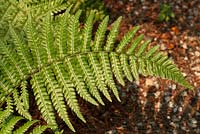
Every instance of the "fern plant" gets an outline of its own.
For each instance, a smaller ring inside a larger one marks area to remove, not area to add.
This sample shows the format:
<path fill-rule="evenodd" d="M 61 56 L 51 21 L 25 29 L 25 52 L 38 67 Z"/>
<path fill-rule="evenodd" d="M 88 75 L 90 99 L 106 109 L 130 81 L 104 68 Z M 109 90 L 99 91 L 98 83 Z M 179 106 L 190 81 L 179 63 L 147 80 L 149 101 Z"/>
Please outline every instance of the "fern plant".
<path fill-rule="evenodd" d="M 59 16 L 59 14 L 63 12 L 70 7 L 72 8 L 72 12 L 76 12 L 79 8 L 90 8 L 88 9 L 86 10 L 92 9 L 91 4 L 86 5 L 87 2 L 88 4 L 88 0 L 86 3 L 82 2 L 79 0 L 30 0 L 1 0 L 0 3 L 0 39 L 4 40 L 9 39 L 8 33 L 9 25 L 10 24 L 11 24 L 17 29 L 21 31 L 25 26 L 26 23 L 27 25 L 28 14 L 31 14 L 33 19 L 35 23 L 39 24 L 43 19 L 43 17 L 50 13 L 54 15 L 54 17 Z M 96 19 L 101 18 L 104 16 L 103 8 L 102 3 L 100 10 L 99 8 L 99 12 L 96 8 L 96 11 L 98 15 L 95 15 Z M 99 3 L 102 1 L 97 1 L 99 2 L 95 2 L 95 3 Z"/>
<path fill-rule="evenodd" d="M 17 112 L 26 119 L 33 120 L 29 110 L 29 85 L 32 88 L 36 102 L 44 120 L 46 121 L 49 127 L 55 131 L 59 130 L 55 114 L 56 112 L 72 131 L 76 131 L 70 121 L 67 111 L 70 108 L 81 121 L 86 122 L 80 110 L 77 98 L 77 94 L 86 101 L 94 105 L 104 105 L 102 95 L 106 97 L 111 102 L 111 91 L 120 102 L 118 90 L 115 85 L 114 77 L 123 87 L 125 84 L 124 79 L 126 78 L 130 81 L 139 79 L 139 74 L 146 75 L 156 76 L 173 80 L 188 88 L 193 88 L 184 78 L 179 70 L 168 58 L 158 51 L 158 45 L 147 50 L 150 40 L 143 41 L 143 35 L 137 36 L 133 41 L 133 37 L 140 27 L 137 26 L 129 31 L 118 44 L 116 42 L 119 26 L 122 18 L 120 17 L 111 25 L 113 26 L 106 37 L 107 28 L 109 17 L 105 17 L 98 27 L 94 37 L 92 36 L 94 12 L 91 12 L 84 25 L 84 27 L 80 27 L 79 18 L 81 13 L 79 10 L 74 16 L 67 11 L 55 22 L 49 12 L 46 16 L 40 26 L 36 25 L 33 15 L 29 14 L 25 27 L 26 36 L 19 34 L 14 25 L 10 24 L 8 33 L 12 38 L 9 43 L 4 40 L 0 40 L 0 102 L 1 106 L 5 105 L 8 97 L 12 97 Z M 22 117 L 13 117 L 16 123 Z"/>
<path fill-rule="evenodd" d="M 9 133 L 16 134 L 20 134 L 24 133 L 34 124 L 38 122 L 38 120 L 26 121 L 24 124 L 17 128 L 15 128 L 15 125 L 22 120 L 24 120 L 24 117 L 20 116 L 15 116 L 13 113 L 13 101 L 11 97 L 8 97 L 6 100 L 6 105 L 5 109 L 0 111 L 0 133 L 3 134 L 11 134 Z M 33 131 L 30 133 L 33 134 L 41 134 L 49 127 L 47 126 L 42 126 L 40 125 L 31 130 Z"/>

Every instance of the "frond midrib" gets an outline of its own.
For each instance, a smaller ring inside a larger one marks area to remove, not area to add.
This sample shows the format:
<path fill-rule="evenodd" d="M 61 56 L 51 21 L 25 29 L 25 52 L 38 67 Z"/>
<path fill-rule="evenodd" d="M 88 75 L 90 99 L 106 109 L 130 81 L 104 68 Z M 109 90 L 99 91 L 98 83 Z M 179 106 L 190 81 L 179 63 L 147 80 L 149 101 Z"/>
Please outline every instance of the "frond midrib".
<path fill-rule="evenodd" d="M 46 65 L 41 66 L 38 68 L 34 68 L 34 69 L 29 72 L 31 72 L 30 74 L 26 74 L 23 80 L 22 78 L 21 81 L 20 81 L 14 86 L 13 84 L 14 89 L 20 86 L 21 82 L 31 78 L 33 76 L 37 73 L 48 67 L 53 65 L 55 63 L 64 63 L 64 62 L 66 58 L 71 59 L 72 59 L 77 56 L 80 55 L 87 55 L 93 53 L 91 54 L 97 53 L 95 54 L 102 53 L 116 53 L 118 55 L 124 54 L 128 56 L 128 57 L 131 56 L 135 58 L 137 62 L 138 61 L 140 60 L 140 59 L 144 61 L 148 61 L 156 65 L 156 67 L 161 67 L 164 65 L 156 63 L 156 61 L 153 61 L 151 57 L 149 57 L 147 58 L 142 55 L 138 57 L 136 54 L 127 54 L 126 52 L 122 52 L 108 51 L 103 50 L 101 51 L 96 51 L 82 52 L 78 52 L 71 54 L 69 54 L 61 58 L 54 60 L 52 60 L 52 61 L 45 64 Z M 164 69 L 169 72 L 173 70 L 171 70 L 167 68 Z"/>

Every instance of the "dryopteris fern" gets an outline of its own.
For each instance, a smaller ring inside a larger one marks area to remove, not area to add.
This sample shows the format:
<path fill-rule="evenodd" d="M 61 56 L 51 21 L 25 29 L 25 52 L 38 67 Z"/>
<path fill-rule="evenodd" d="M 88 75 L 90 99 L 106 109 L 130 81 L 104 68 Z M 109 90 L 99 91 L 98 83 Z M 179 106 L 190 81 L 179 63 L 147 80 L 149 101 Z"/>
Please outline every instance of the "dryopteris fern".
<path fill-rule="evenodd" d="M 38 107 L 44 119 L 50 127 L 56 130 L 58 127 L 55 118 L 55 112 L 59 115 L 72 131 L 75 131 L 68 116 L 67 109 L 70 108 L 83 122 L 87 122 L 81 112 L 77 99 L 77 94 L 86 101 L 97 106 L 100 104 L 104 105 L 101 95 L 102 94 L 111 102 L 110 90 L 112 91 L 116 98 L 120 101 L 119 93 L 115 85 L 114 77 L 121 85 L 125 86 L 124 77 L 131 81 L 139 78 L 139 74 L 145 75 L 157 76 L 173 80 L 188 88 L 192 88 L 188 82 L 184 78 L 178 68 L 165 56 L 158 52 L 158 45 L 147 51 L 150 40 L 143 41 L 143 35 L 136 37 L 133 41 L 133 37 L 140 27 L 137 26 L 129 31 L 122 39 L 119 43 L 115 43 L 118 33 L 118 29 L 122 18 L 120 17 L 113 23 L 107 38 L 105 33 L 107 29 L 108 17 L 106 17 L 99 26 L 93 39 L 92 32 L 94 12 L 90 14 L 83 28 L 80 27 L 79 19 L 80 11 L 73 16 L 67 12 L 55 22 L 50 14 L 47 14 L 39 29 L 36 28 L 33 18 L 30 13 L 25 28 L 26 38 L 22 38 L 16 31 L 10 23 L 9 30 L 14 45 L 9 45 L 4 41 L 0 41 L 0 53 L 1 57 L 0 64 L 0 83 L 1 106 L 6 101 L 8 96 L 13 97 L 14 103 L 19 114 L 27 119 L 31 120 L 31 116 L 29 112 L 29 108 L 28 83 L 30 82 Z M 22 117 L 13 117 L 12 119 L 16 122 Z M 127 44 L 131 44 L 129 48 Z"/>
<path fill-rule="evenodd" d="M 22 126 L 16 128 L 15 124 L 16 125 L 19 122 L 23 120 L 27 120 L 21 116 L 17 116 L 13 115 L 13 102 L 11 98 L 9 96 L 6 100 L 6 105 L 5 109 L 0 111 L 0 133 L 3 134 L 22 134 L 26 132 L 32 125 L 40 121 L 37 120 L 27 121 L 21 125 Z M 51 128 L 48 126 L 40 126 L 40 125 L 31 130 L 31 134 L 42 134 L 47 128 Z"/>
<path fill-rule="evenodd" d="M 9 25 L 10 24 L 12 24 L 15 28 L 20 30 L 24 28 L 27 22 L 28 16 L 28 14 L 31 14 L 35 24 L 36 23 L 39 24 L 43 19 L 43 17 L 50 13 L 54 15 L 54 17 L 58 15 L 59 15 L 60 12 L 64 12 L 67 8 L 72 7 L 72 12 L 76 12 L 80 7 L 83 8 L 88 8 L 89 5 L 85 4 L 85 2 L 78 0 L 72 0 L 74 1 L 68 0 L 1 0 L 0 3 L 0 39 L 4 40 L 9 39 L 8 33 Z M 100 17 L 104 16 L 103 8 L 102 6 L 100 11 L 96 11 Z M 99 0 L 98 2 L 94 2 L 97 3 L 101 3 Z M 89 0 L 86 0 L 87 4 Z M 95 16 L 97 18 L 98 18 L 96 14 Z M 102 3 L 101 6 L 103 5 Z"/>
<path fill-rule="evenodd" d="M 50 12 L 54 13 L 67 9 L 68 6 L 69 8 L 69 4 L 63 0 L 41 0 L 43 1 L 37 0 L 1 0 L 0 3 L 0 39 L 6 39 L 10 37 L 8 37 L 8 33 L 9 25 L 7 24 L 12 24 L 15 28 L 20 30 L 24 28 L 26 23 L 27 23 L 28 14 L 30 13 L 32 16 L 35 22 L 36 23 L 40 23 L 43 17 Z"/>

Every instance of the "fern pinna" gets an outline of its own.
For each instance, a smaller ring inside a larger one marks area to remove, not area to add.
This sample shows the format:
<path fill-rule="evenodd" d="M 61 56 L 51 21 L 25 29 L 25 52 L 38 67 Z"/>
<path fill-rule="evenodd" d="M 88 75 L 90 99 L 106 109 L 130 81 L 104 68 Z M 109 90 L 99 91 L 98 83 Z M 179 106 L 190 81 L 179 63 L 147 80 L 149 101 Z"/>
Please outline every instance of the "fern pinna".
<path fill-rule="evenodd" d="M 101 95 L 102 94 L 111 102 L 110 90 L 120 102 L 118 90 L 115 85 L 114 77 L 123 87 L 125 84 L 124 77 L 131 81 L 139 78 L 139 74 L 145 75 L 158 76 L 173 80 L 188 88 L 192 88 L 188 82 L 184 78 L 178 68 L 165 56 L 161 53 L 157 52 L 158 46 L 152 48 L 147 50 L 150 40 L 143 41 L 143 35 L 138 36 L 133 41 L 133 37 L 140 27 L 137 26 L 129 31 L 122 39 L 119 43 L 115 43 L 118 33 L 118 29 L 122 18 L 120 17 L 114 22 L 107 36 L 106 35 L 108 20 L 108 16 L 100 23 L 94 37 L 92 35 L 94 12 L 91 12 L 84 25 L 84 27 L 80 27 L 79 18 L 81 12 L 79 10 L 74 16 L 66 12 L 55 22 L 50 14 L 45 17 L 41 25 L 36 27 L 31 15 L 29 15 L 25 29 L 26 37 L 22 37 L 10 24 L 9 29 L 9 33 L 12 37 L 13 45 L 4 41 L 0 41 L 0 78 L 1 82 L 0 87 L 1 105 L 11 97 L 13 98 L 14 104 L 19 114 L 28 120 L 32 120 L 29 110 L 29 90 L 28 86 L 31 85 L 38 107 L 44 119 L 53 130 L 57 130 L 58 126 L 56 122 L 55 112 L 59 115 L 72 131 L 76 131 L 75 130 L 69 119 L 67 111 L 69 107 L 83 122 L 86 122 L 80 110 L 77 98 L 77 94 L 86 101 L 94 105 L 98 106 L 99 104 L 104 105 Z M 131 47 L 127 47 L 129 43 Z"/>

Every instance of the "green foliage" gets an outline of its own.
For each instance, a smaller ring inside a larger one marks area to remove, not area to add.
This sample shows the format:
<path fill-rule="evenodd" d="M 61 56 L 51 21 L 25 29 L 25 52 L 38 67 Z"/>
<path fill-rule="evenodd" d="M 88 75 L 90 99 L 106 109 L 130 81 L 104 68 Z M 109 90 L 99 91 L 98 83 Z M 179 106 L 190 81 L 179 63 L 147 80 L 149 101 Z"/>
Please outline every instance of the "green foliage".
<path fill-rule="evenodd" d="M 18 116 L 14 115 L 13 110 L 13 101 L 9 96 L 6 100 L 6 105 L 5 109 L 2 110 L 1 108 L 0 113 L 0 133 L 3 134 L 22 134 L 24 133 L 33 125 L 39 122 L 40 121 L 36 120 L 28 121 L 21 116 Z M 37 125 L 32 131 L 32 134 L 41 134 L 48 128 L 50 127 L 46 126 Z M 19 126 L 17 126 L 17 122 L 18 124 L 19 122 L 23 125 Z"/>
<path fill-rule="evenodd" d="M 98 27 L 93 38 L 92 33 L 95 13 L 92 11 L 86 20 L 84 26 L 80 27 L 79 17 L 82 11 L 77 11 L 74 15 L 69 13 L 69 10 L 59 16 L 57 20 L 50 14 L 55 11 L 48 9 L 49 11 L 45 11 L 44 15 L 40 14 L 42 21 L 38 21 L 38 16 L 28 10 L 24 20 L 19 27 L 8 17 L 2 17 L 0 23 L 8 27 L 2 30 L 3 36 L 0 42 L 0 103 L 2 110 L 0 111 L 1 131 L 11 133 L 16 123 L 25 118 L 30 120 L 15 131 L 25 132 L 32 124 L 36 123 L 29 111 L 29 90 L 32 90 L 39 110 L 43 118 L 47 123 L 49 127 L 58 132 L 58 125 L 56 121 L 56 113 L 68 126 L 73 131 L 75 131 L 67 112 L 69 109 L 80 119 L 84 122 L 87 122 L 81 112 L 77 98 L 79 96 L 86 101 L 96 106 L 104 104 L 102 97 L 103 96 L 112 102 L 111 93 L 120 101 L 119 93 L 114 80 L 115 78 L 124 87 L 126 78 L 131 81 L 139 78 L 139 74 L 145 75 L 156 76 L 173 80 L 188 88 L 192 88 L 188 82 L 184 78 L 179 70 L 168 58 L 158 51 L 158 45 L 148 50 L 147 47 L 151 41 L 143 41 L 143 35 L 139 35 L 134 40 L 133 38 L 139 28 L 138 26 L 129 31 L 118 44 L 116 40 L 121 19 L 120 16 L 112 25 L 110 31 L 106 34 L 109 17 L 105 17 Z M 48 127 L 42 126 L 34 129 L 32 133 L 38 133 L 43 131 Z M 30 7 L 35 6 L 39 6 L 36 1 L 29 3 Z M 23 2 L 21 1 L 14 6 L 12 4 L 7 8 L 18 6 Z M 15 109 L 20 116 L 12 115 Z M 8 24 L 3 23 L 5 20 Z M 19 28 L 25 29 L 20 31 Z"/>
<path fill-rule="evenodd" d="M 161 4 L 160 8 L 160 12 L 158 20 L 161 21 L 168 21 L 174 18 L 175 16 L 175 15 L 170 6 L 171 5 L 165 4 Z"/>
<path fill-rule="evenodd" d="M 106 9 L 105 8 L 102 0 L 68 0 L 68 2 L 70 5 L 73 4 L 73 8 L 71 12 L 71 13 L 75 13 L 76 11 L 80 9 L 83 10 L 83 14 L 82 15 L 81 20 L 85 20 L 89 15 L 91 10 L 95 11 L 95 13 L 94 20 L 98 21 L 103 19 L 106 13 Z"/>

